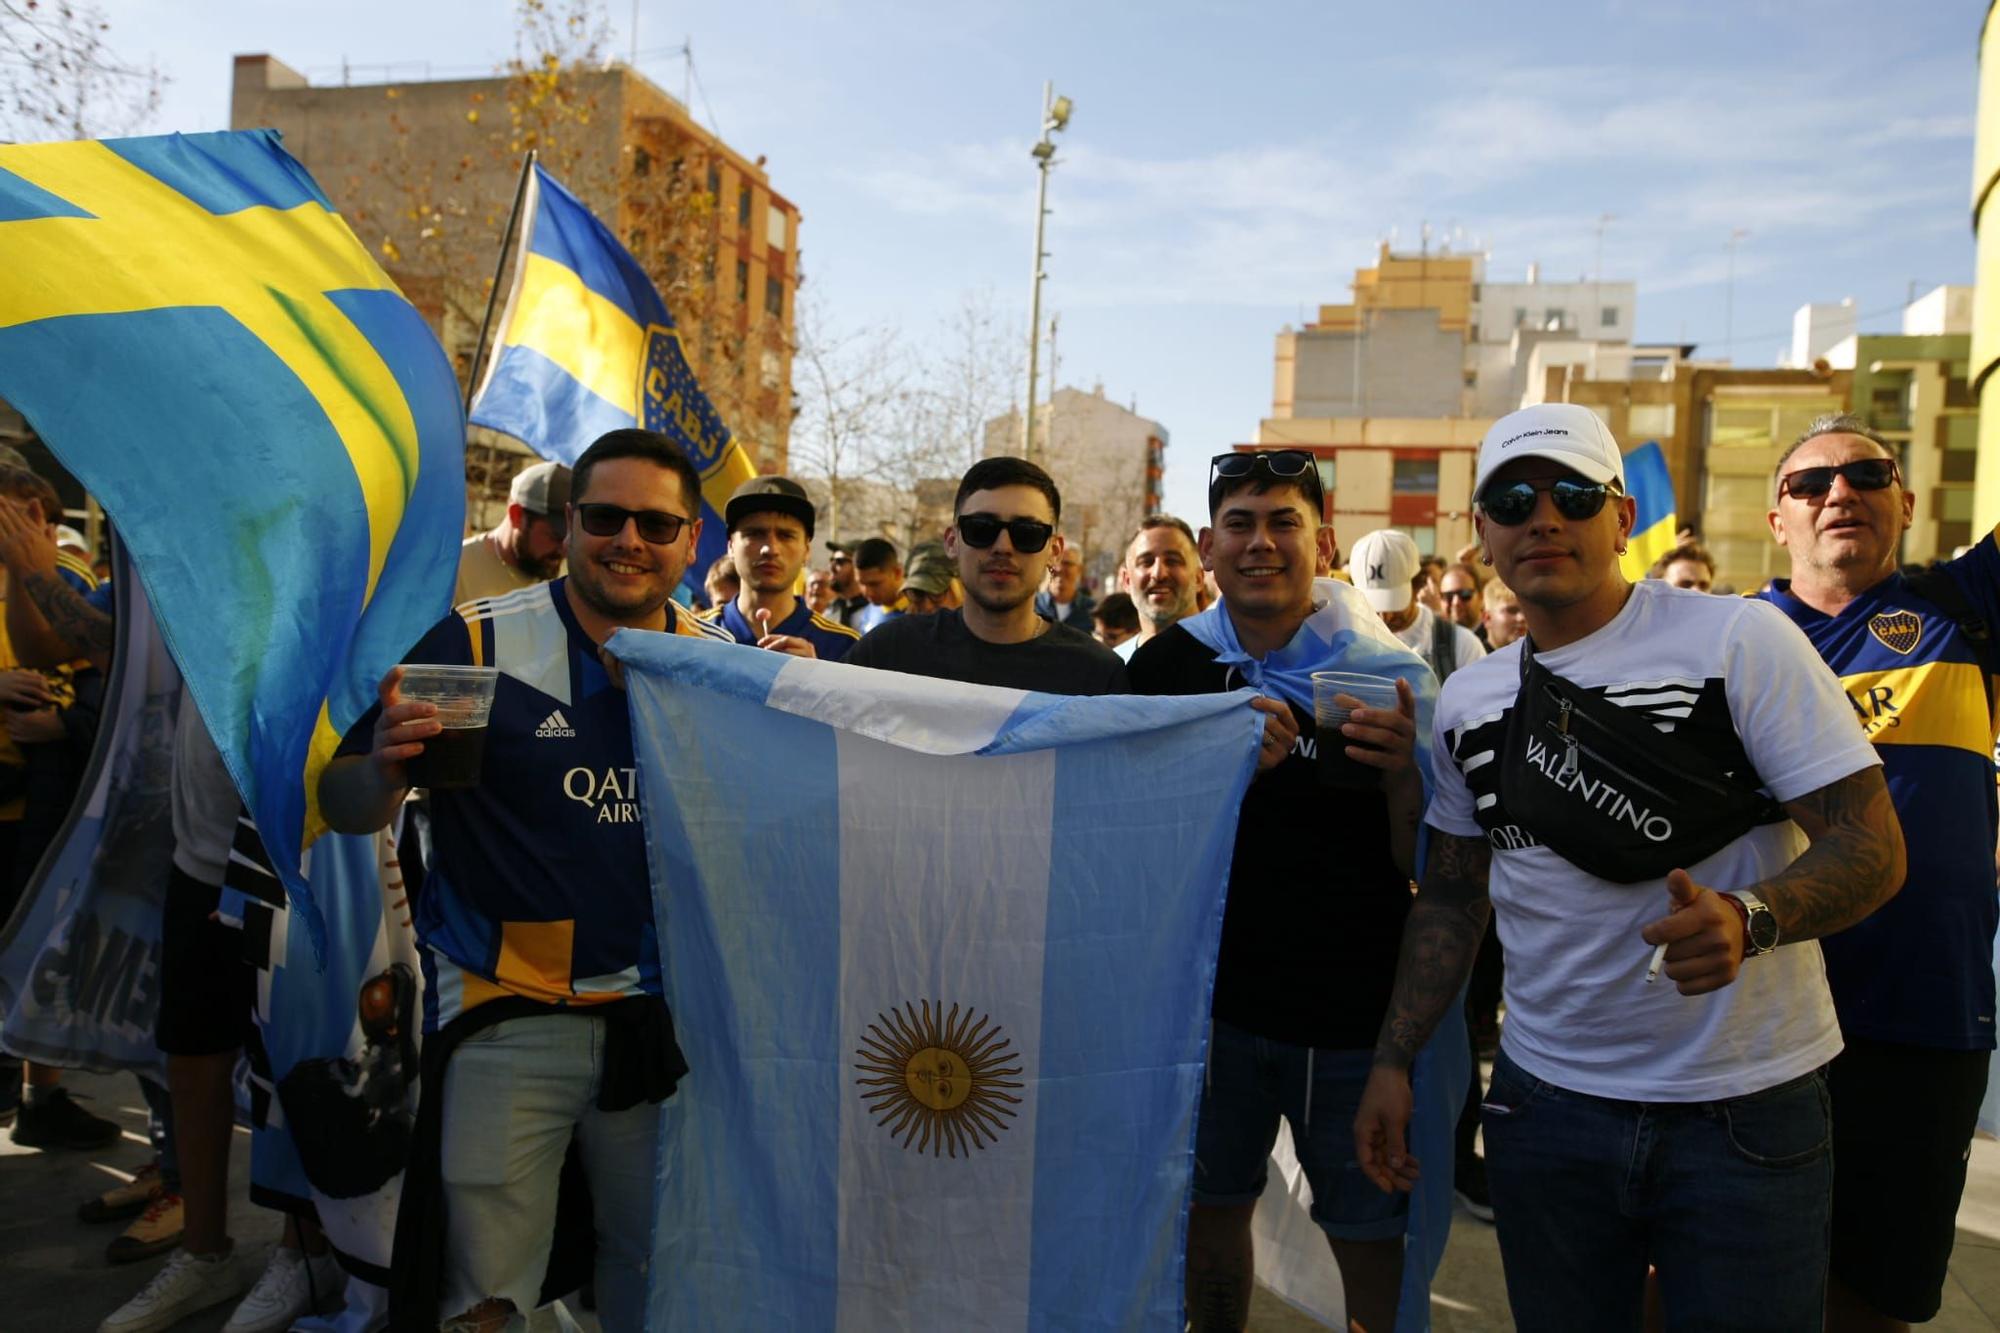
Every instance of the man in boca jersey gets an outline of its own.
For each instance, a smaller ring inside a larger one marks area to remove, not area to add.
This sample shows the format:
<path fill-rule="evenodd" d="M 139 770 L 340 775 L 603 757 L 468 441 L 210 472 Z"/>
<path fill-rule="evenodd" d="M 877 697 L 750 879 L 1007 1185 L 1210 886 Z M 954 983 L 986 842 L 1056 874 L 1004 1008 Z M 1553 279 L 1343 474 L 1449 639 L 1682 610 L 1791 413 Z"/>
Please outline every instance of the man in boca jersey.
<path fill-rule="evenodd" d="M 1830 1067 L 1836 1168 L 1827 1328 L 1831 1330 L 1894 1329 L 1932 1318 L 1939 1308 L 1970 1145 L 1995 1043 L 1994 934 L 2000 915 L 1995 880 L 1996 805 L 1987 663 L 1980 659 L 1988 627 L 2000 627 L 2000 554 L 1990 533 L 1959 560 L 1910 578 L 1899 572 L 1900 549 L 1915 507 L 1890 444 L 1852 416 L 1836 415 L 1814 421 L 1777 464 L 1770 524 L 1792 570 L 1758 594 L 1792 617 L 1840 678 L 1857 722 L 1880 756 L 1908 844 L 1908 875 L 1901 893 L 1868 919 L 1822 940 L 1829 983 L 1847 1046 Z"/>
<path fill-rule="evenodd" d="M 406 660 L 499 668 L 480 779 L 473 787 L 433 790 L 434 850 L 416 919 L 424 964 L 424 1087 L 398 1225 L 391 1298 L 399 1318 L 498 1328 L 590 1275 L 565 1270 L 567 1246 L 556 1246 L 559 1182 L 573 1133 L 590 1189 L 597 1294 L 606 1328 L 641 1327 L 658 1144 L 657 1106 L 684 1070 L 666 1012 L 626 701 L 600 660 L 599 646 L 620 626 L 729 640 L 670 601 L 699 541 L 700 478 L 687 458 L 658 434 L 629 428 L 602 436 L 576 460 L 567 515 L 567 577 L 461 606 L 426 635 Z M 433 705 L 401 698 L 399 667 L 381 682 L 381 702 L 350 729 L 319 787 L 328 822 L 344 832 L 368 832 L 387 823 L 410 783 L 405 766 L 441 731 Z"/>
<path fill-rule="evenodd" d="M 741 483 L 726 504 L 724 516 L 729 538 L 728 556 L 740 578 L 739 592 L 701 617 L 707 622 L 725 629 L 738 642 L 796 656 L 834 661 L 843 660 L 859 639 L 859 632 L 821 615 L 796 593 L 809 552 L 815 524 L 815 509 L 804 489 L 790 478 L 766 474 Z"/>

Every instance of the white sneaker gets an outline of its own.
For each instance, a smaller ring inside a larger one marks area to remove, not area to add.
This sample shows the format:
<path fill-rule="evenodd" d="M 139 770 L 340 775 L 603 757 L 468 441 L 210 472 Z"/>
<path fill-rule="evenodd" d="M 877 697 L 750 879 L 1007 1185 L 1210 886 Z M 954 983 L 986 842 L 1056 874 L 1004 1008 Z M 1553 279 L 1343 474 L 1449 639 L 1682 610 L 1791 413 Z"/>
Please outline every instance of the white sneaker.
<path fill-rule="evenodd" d="M 339 1303 L 346 1279 L 330 1251 L 314 1258 L 280 1245 L 273 1247 L 263 1273 L 224 1326 L 223 1333 L 282 1333 L 302 1316 L 326 1311 Z"/>
<path fill-rule="evenodd" d="M 97 1333 L 147 1333 L 167 1329 L 187 1315 L 235 1298 L 245 1287 L 234 1249 L 220 1256 L 199 1258 L 183 1248 L 177 1248 L 154 1278 L 139 1293 L 100 1323 Z"/>

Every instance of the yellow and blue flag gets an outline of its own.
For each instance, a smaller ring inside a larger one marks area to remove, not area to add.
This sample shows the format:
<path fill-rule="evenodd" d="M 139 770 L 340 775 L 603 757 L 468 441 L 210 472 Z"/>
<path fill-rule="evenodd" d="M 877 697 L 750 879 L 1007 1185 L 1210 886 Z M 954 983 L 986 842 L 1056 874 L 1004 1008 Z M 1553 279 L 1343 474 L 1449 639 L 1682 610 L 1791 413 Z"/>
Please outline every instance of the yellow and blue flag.
<path fill-rule="evenodd" d="M 1649 441 L 1624 455 L 1627 492 L 1635 499 L 1637 511 L 1632 534 L 1620 566 L 1626 578 L 1635 581 L 1645 578 L 1653 563 L 1676 546 L 1677 523 L 1675 489 L 1662 449 L 1657 441 Z"/>
<path fill-rule="evenodd" d="M 376 682 L 449 606 L 464 515 L 463 424 L 454 375 L 434 335 L 271 130 L 0 147 L 0 395 L 20 409 L 64 465 L 99 499 L 127 544 L 168 646 L 316 944 L 324 930 L 298 870 L 303 849 L 322 829 L 316 780 L 344 731 L 374 699 Z"/>
<path fill-rule="evenodd" d="M 703 538 L 686 578 L 697 589 L 709 564 L 727 549 L 721 513 L 735 488 L 756 474 L 754 466 L 704 394 L 684 354 L 674 321 L 653 282 L 606 226 L 538 164 L 529 173 L 521 209 L 522 239 L 504 312 L 470 415 L 471 422 L 517 439 L 542 457 L 568 464 L 605 431 L 637 426 L 663 434 L 688 454 L 702 478 Z"/>

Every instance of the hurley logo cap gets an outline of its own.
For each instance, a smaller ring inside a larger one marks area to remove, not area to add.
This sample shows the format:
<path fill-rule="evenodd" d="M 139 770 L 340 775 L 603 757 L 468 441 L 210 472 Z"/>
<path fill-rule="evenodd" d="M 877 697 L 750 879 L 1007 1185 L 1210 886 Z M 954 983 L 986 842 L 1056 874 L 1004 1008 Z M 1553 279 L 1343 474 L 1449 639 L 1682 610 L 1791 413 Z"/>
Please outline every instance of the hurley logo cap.
<path fill-rule="evenodd" d="M 1476 499 L 1496 470 L 1520 458 L 1534 457 L 1556 462 L 1592 482 L 1616 482 L 1622 489 L 1625 479 L 1622 452 L 1601 418 L 1587 407 L 1571 403 L 1541 403 L 1517 411 L 1498 420 L 1486 434 L 1479 449 L 1473 493 Z"/>
<path fill-rule="evenodd" d="M 1406 609 L 1414 598 L 1413 582 L 1421 567 L 1421 556 L 1412 537 L 1398 530 L 1384 529 L 1368 533 L 1357 541 L 1350 552 L 1348 570 L 1354 586 L 1361 591 L 1371 607 L 1379 613 L 1396 613 Z"/>

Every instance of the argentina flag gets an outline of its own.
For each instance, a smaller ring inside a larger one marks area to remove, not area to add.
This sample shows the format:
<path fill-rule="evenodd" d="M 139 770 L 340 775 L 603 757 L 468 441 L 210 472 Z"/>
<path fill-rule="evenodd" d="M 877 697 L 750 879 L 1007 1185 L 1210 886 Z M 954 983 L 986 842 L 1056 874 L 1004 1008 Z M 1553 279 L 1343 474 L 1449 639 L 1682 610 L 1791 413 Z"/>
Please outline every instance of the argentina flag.
<path fill-rule="evenodd" d="M 589 209 L 538 164 L 524 178 L 520 248 L 493 345 L 471 406 L 470 422 L 518 439 L 543 457 L 569 465 L 599 434 L 636 425 L 663 434 L 689 455 L 701 476 L 704 534 L 685 581 L 697 589 L 708 566 L 726 551 L 727 529 L 719 516 L 738 485 L 755 475 L 755 468 L 701 389 L 682 349 L 680 334 L 657 288 L 627 249 Z"/>
<path fill-rule="evenodd" d="M 1262 732 L 1248 695 L 1068 698 L 965 685 L 622 630 L 609 643 L 626 667 L 668 993 L 691 1072 L 666 1106 L 649 1325 L 652 1329 L 1180 1328 L 1184 1231 L 1212 984 L 1237 813 Z"/>

